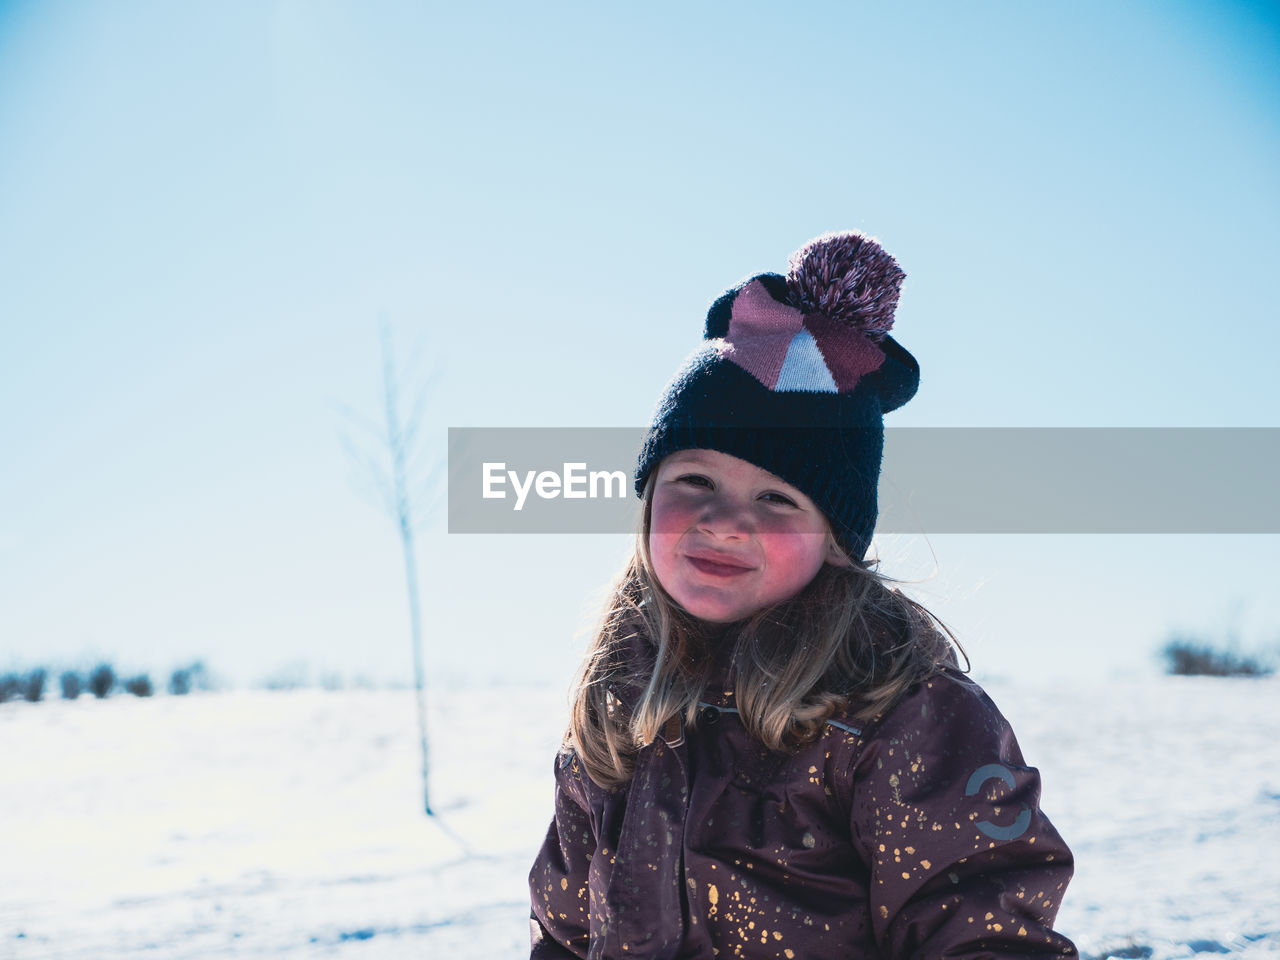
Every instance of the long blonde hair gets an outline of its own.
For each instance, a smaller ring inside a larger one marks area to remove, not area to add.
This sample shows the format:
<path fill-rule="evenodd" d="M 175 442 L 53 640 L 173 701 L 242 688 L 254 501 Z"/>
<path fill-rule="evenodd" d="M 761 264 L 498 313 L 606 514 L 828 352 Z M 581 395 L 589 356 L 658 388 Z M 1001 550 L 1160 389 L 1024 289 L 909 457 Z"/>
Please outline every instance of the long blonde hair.
<path fill-rule="evenodd" d="M 662 588 L 654 572 L 648 546 L 654 477 L 650 476 L 634 551 L 614 582 L 572 689 L 570 721 L 564 744 L 577 752 L 592 780 L 606 788 L 629 783 L 637 750 L 654 740 L 671 717 L 695 724 L 699 697 L 707 683 L 718 643 L 734 642 L 728 661 L 735 672 L 735 702 L 746 731 L 770 749 L 782 751 L 816 739 L 827 719 L 851 704 L 854 718 L 866 721 L 887 709 L 908 686 L 947 665 L 957 666 L 956 650 L 963 651 L 949 629 L 921 605 L 890 586 L 892 580 L 877 573 L 874 562 L 854 563 L 846 568 L 825 563 L 811 583 L 792 598 L 763 608 L 725 632 L 712 630 L 686 612 Z M 626 709 L 613 691 L 627 688 L 637 695 L 633 709 Z M 647 657 L 636 657 L 636 649 L 646 649 Z"/>

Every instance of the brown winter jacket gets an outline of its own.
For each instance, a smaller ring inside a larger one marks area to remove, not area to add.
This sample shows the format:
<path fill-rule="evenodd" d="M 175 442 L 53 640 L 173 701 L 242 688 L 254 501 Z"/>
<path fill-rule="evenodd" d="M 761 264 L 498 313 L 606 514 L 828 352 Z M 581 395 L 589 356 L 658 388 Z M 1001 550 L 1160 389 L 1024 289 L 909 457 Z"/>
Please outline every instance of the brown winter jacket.
<path fill-rule="evenodd" d="M 1024 763 L 1010 726 L 980 687 L 952 669 L 912 686 L 886 714 L 864 725 L 837 714 L 817 741 L 788 755 L 767 751 L 745 733 L 724 683 L 706 693 L 698 723 L 672 745 L 661 738 L 639 752 L 631 784 L 611 791 L 595 785 L 571 751 L 557 757 L 555 817 L 530 873 L 532 958 L 712 960 L 713 956 L 797 960 L 1077 956 L 1072 942 L 1050 929 L 1073 869 L 1072 853 L 1039 809 L 1039 772 Z"/>

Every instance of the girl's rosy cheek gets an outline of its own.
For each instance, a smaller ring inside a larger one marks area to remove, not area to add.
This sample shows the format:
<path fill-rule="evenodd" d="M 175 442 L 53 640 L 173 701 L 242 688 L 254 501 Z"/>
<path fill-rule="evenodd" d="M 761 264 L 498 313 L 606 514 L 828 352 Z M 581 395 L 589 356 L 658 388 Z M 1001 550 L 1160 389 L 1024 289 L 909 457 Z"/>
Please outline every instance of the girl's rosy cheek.
<path fill-rule="evenodd" d="M 802 571 L 813 565 L 825 552 L 825 538 L 822 534 L 794 533 L 767 536 L 766 553 L 772 558 L 773 565 Z"/>
<path fill-rule="evenodd" d="M 689 506 L 669 502 L 661 505 L 655 505 L 652 511 L 650 524 L 652 532 L 665 532 L 674 533 L 685 530 L 691 522 L 693 511 Z"/>

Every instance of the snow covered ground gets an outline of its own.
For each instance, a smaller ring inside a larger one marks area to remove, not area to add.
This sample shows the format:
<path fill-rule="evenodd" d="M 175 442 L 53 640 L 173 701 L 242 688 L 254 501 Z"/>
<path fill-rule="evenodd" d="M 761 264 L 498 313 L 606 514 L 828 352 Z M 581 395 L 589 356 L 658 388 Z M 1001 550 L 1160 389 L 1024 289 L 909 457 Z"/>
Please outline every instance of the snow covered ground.
<path fill-rule="evenodd" d="M 465 847 L 422 816 L 412 692 L 254 692 L 0 705 L 0 957 L 19 960 L 206 957 L 515 958 L 527 955 L 526 873 L 551 814 L 551 761 L 564 715 L 561 690 L 493 688 L 434 692 L 432 710 L 433 800 Z M 1090 957 L 1167 958 L 1228 954 L 1251 958 L 1280 954 L 1280 681 L 1154 678 L 1101 686 L 985 684 L 1014 725 L 1026 755 L 1045 777 L 1044 807 L 1074 848 L 1079 865 L 1058 924 Z"/>

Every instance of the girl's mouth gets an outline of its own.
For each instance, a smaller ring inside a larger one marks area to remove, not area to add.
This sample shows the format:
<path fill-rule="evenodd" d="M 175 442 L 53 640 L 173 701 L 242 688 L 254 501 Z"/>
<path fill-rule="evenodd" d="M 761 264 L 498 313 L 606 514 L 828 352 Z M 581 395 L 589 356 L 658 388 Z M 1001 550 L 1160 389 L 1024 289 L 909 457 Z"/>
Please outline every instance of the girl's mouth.
<path fill-rule="evenodd" d="M 687 556 L 688 561 L 698 570 L 709 575 L 721 577 L 732 577 L 749 573 L 752 568 L 733 564 L 721 563 L 709 559 L 692 556 Z"/>

